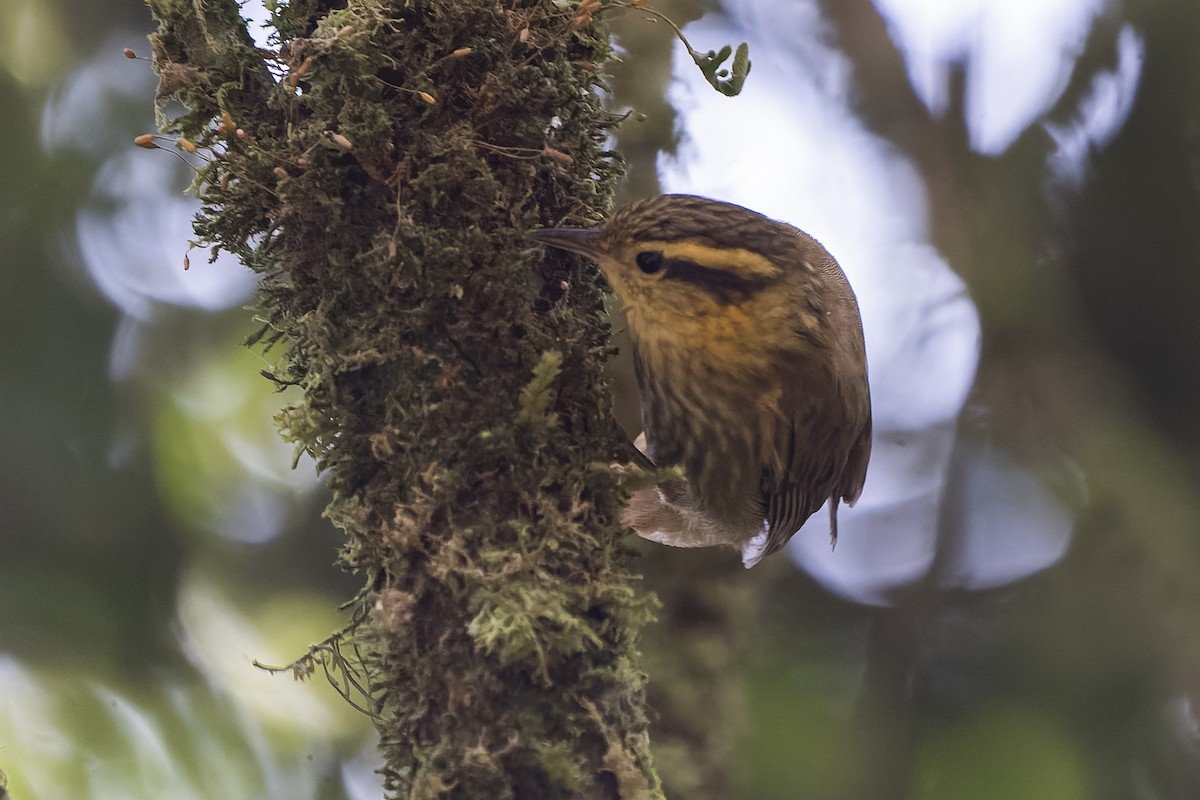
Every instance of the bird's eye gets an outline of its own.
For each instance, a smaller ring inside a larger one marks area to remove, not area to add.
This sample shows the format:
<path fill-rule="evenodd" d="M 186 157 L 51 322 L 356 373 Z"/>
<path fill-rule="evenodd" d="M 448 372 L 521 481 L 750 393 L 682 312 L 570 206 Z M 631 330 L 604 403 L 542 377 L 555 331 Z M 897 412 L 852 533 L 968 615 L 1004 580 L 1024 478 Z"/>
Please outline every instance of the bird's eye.
<path fill-rule="evenodd" d="M 662 269 L 664 262 L 662 251 L 642 251 L 637 254 L 636 259 L 636 263 L 640 270 L 647 274 L 653 274 Z"/>

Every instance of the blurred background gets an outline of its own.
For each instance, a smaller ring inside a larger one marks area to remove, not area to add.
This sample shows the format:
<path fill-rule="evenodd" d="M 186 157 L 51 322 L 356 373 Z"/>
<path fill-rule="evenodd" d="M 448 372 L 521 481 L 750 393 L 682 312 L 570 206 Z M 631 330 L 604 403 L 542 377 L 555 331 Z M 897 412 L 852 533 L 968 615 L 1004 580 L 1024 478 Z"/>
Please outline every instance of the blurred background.
<path fill-rule="evenodd" d="M 877 427 L 866 489 L 831 552 L 821 513 L 786 552 L 745 573 L 734 555 L 643 549 L 648 582 L 666 587 L 673 571 L 723 616 L 693 663 L 736 690 L 710 709 L 729 759 L 700 787 L 676 786 L 672 798 L 1167 799 L 1200 797 L 1200 153 L 1200 5 L 1193 0 L 655 0 L 700 52 L 747 40 L 754 68 L 739 98 L 713 92 L 668 28 L 629 11 L 616 20 L 624 60 L 613 67 L 614 106 L 633 111 L 616 142 L 630 162 L 625 198 L 678 190 L 734 201 L 805 228 L 837 256 L 861 300 Z M 0 0 L 0 443 L 0 764 L 14 798 L 379 798 L 372 727 L 320 678 L 301 684 L 254 669 L 251 660 L 286 665 L 343 623 L 337 608 L 360 584 L 332 566 L 341 540 L 320 514 L 326 500 L 313 466 L 278 441 L 271 416 L 285 400 L 258 373 L 267 362 L 238 344 L 253 328 L 249 272 L 190 248 L 190 170 L 170 152 L 133 149 L 133 136 L 154 130 L 151 67 L 122 53 L 148 54 L 149 13 L 129 0 Z M 652 641 L 651 681 L 670 685 L 673 673 L 655 669 L 654 638 L 703 626 L 669 606 Z M 617 363 L 619 399 L 627 419 L 637 404 Z"/>

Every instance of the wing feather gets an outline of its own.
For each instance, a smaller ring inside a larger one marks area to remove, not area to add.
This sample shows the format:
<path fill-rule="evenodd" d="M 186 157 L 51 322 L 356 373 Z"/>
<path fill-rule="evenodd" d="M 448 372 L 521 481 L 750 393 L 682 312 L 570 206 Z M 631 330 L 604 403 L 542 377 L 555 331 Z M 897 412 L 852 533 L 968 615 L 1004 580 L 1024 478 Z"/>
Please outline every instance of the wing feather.
<path fill-rule="evenodd" d="M 861 493 L 871 446 L 871 421 L 869 395 L 864 384 L 860 390 L 852 383 L 849 396 L 831 386 L 813 386 L 815 375 L 797 375 L 785 385 L 776 442 L 787 443 L 779 458 L 767 460 L 763 468 L 763 499 L 768 531 L 765 555 L 781 548 L 809 517 L 828 500 L 832 505 L 830 511 L 831 535 L 836 542 L 837 506 L 842 500 L 852 504 Z M 771 461 L 782 464 L 782 469 L 774 468 Z M 826 398 L 824 404 L 813 398 Z"/>

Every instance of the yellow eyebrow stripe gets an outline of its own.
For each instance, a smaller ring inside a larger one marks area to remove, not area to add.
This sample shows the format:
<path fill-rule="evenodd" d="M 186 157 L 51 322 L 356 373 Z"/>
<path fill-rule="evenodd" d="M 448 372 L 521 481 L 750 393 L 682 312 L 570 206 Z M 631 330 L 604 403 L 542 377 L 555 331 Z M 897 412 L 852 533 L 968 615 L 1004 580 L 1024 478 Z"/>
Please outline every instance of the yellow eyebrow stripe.
<path fill-rule="evenodd" d="M 741 248 L 720 248 L 689 241 L 675 242 L 639 242 L 639 249 L 652 249 L 661 251 L 666 259 L 675 259 L 693 262 L 699 266 L 726 271 L 749 278 L 770 278 L 779 275 L 781 270 L 768 259 L 757 253 Z"/>

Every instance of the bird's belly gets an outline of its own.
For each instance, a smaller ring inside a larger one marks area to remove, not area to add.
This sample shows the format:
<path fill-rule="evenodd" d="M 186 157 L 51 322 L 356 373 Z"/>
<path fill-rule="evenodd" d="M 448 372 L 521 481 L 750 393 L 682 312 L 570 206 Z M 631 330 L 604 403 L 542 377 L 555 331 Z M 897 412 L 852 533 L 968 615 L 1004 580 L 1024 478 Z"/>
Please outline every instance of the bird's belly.
<path fill-rule="evenodd" d="M 643 421 L 651 458 L 659 465 L 681 465 L 687 479 L 689 499 L 694 509 L 730 531 L 732 539 L 750 538 L 762 528 L 764 516 L 761 487 L 762 471 L 766 456 L 762 433 L 765 428 L 763 395 L 775 392 L 767 383 L 754 383 L 730 374 L 712 374 L 714 364 L 689 364 L 690 378 L 665 383 L 648 375 L 642 377 Z"/>

